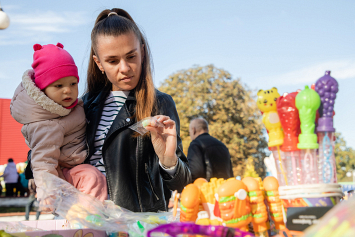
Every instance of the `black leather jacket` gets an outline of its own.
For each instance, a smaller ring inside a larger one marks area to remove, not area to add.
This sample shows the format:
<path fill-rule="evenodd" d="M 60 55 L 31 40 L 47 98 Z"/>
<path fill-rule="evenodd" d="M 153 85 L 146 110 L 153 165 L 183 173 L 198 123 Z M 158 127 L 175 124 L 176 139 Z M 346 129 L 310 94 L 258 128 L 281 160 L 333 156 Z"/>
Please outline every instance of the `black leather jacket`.
<path fill-rule="evenodd" d="M 180 124 L 174 101 L 172 97 L 157 90 L 156 93 L 157 100 L 158 114 L 167 115 L 176 122 L 176 127 L 178 136 L 177 141 L 178 145 L 176 153 L 179 158 L 175 175 L 172 177 L 159 166 L 159 160 L 153 148 L 150 138 L 133 137 L 134 131 L 128 128 L 128 127 L 136 122 L 131 118 L 135 109 L 136 101 L 133 91 L 130 93 L 125 103 L 113 123 L 106 137 L 102 150 L 103 158 L 105 165 L 108 188 L 110 198 L 115 204 L 135 212 L 149 212 L 166 211 L 168 202 L 171 195 L 171 190 L 178 190 L 180 193 L 184 187 L 191 182 L 191 174 L 187 164 L 187 159 L 182 150 L 181 140 L 179 136 Z M 89 163 L 90 158 L 94 152 L 94 138 L 100 119 L 106 98 L 110 92 L 110 88 L 106 88 L 97 94 L 86 94 L 83 98 L 86 117 L 88 121 L 87 130 L 87 140 L 89 149 L 89 153 L 86 163 Z"/>

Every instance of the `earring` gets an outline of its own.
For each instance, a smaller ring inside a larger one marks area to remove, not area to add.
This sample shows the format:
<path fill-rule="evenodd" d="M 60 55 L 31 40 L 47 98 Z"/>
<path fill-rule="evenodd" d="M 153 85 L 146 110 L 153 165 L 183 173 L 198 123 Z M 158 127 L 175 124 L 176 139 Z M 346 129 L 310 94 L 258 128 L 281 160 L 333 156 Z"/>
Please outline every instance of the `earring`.
<path fill-rule="evenodd" d="M 102 71 L 102 74 L 104 74 L 104 71 Z"/>

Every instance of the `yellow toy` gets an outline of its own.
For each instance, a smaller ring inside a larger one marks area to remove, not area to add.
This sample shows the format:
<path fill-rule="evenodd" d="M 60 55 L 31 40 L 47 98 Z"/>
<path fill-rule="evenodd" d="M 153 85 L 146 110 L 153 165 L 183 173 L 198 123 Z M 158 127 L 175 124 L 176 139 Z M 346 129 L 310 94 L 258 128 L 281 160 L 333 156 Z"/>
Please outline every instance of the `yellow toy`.
<path fill-rule="evenodd" d="M 280 96 L 277 90 L 278 89 L 274 87 L 269 90 L 259 90 L 257 94 L 258 98 L 257 101 L 257 105 L 260 110 L 263 114 L 263 118 L 262 120 L 265 126 L 268 131 L 269 138 L 268 147 L 277 147 L 278 157 L 280 165 L 281 172 L 285 180 L 286 185 L 288 185 L 287 177 L 282 165 L 280 147 L 283 143 L 284 139 L 284 134 L 282 130 L 282 127 L 277 111 L 276 101 Z"/>
<path fill-rule="evenodd" d="M 279 146 L 283 144 L 284 135 L 281 128 L 282 128 L 279 117 L 277 113 L 276 101 L 279 96 L 280 98 L 279 92 L 278 94 L 277 88 L 273 87 L 272 89 L 268 90 L 259 90 L 257 94 L 258 98 L 257 101 L 257 105 L 261 112 L 263 112 L 263 118 L 262 120 L 267 130 L 268 130 L 269 140 L 268 146 L 270 147 Z"/>
<path fill-rule="evenodd" d="M 247 186 L 248 196 L 249 202 L 251 206 L 252 218 L 253 228 L 256 236 L 261 236 L 268 237 L 268 235 L 267 230 L 268 230 L 267 226 L 268 214 L 266 206 L 264 203 L 264 198 L 263 193 L 260 189 L 260 188 L 259 184 L 257 180 L 251 177 L 247 177 L 242 180 L 242 182 Z"/>

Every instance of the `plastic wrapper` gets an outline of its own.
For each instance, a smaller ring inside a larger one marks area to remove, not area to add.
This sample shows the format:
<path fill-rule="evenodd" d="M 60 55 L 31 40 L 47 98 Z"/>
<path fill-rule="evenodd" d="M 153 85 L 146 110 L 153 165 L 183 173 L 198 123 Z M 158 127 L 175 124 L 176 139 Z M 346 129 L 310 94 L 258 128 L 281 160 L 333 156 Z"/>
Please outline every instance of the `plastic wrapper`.
<path fill-rule="evenodd" d="M 158 122 L 156 118 L 154 117 L 148 117 L 130 126 L 129 128 L 139 133 L 139 134 L 143 135 L 148 132 L 149 132 L 145 127 L 149 125 L 154 127 L 158 127 L 163 128 L 164 126 L 162 123 Z"/>
<path fill-rule="evenodd" d="M 61 217 L 68 220 L 71 228 L 74 229 L 89 228 L 99 230 L 103 230 L 110 233 L 121 232 L 126 232 L 133 236 L 134 234 L 144 235 L 147 230 L 157 226 L 159 224 L 169 223 L 175 220 L 171 212 L 155 213 L 135 213 L 121 207 L 117 206 L 111 201 L 102 202 L 89 195 L 82 193 L 69 183 L 49 173 L 42 173 L 45 184 L 45 201 L 40 203 L 40 208 L 49 209 Z"/>
<path fill-rule="evenodd" d="M 19 222 L 0 222 L 0 230 L 2 230 L 6 232 L 7 233 L 27 232 L 30 231 L 43 231 L 40 229 L 34 228 L 23 224 Z"/>

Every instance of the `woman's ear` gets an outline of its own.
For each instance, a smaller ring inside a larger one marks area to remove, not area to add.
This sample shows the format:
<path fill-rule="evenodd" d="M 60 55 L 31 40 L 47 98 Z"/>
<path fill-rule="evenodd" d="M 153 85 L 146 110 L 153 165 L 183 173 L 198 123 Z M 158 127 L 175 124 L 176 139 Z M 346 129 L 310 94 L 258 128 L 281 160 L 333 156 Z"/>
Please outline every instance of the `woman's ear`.
<path fill-rule="evenodd" d="M 93 55 L 93 59 L 98 67 L 101 71 L 105 71 L 104 70 L 100 62 L 99 58 L 95 55 Z"/>

